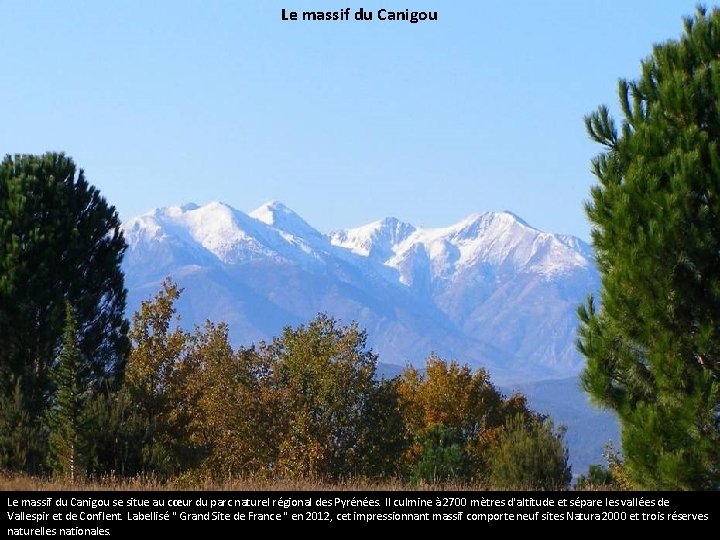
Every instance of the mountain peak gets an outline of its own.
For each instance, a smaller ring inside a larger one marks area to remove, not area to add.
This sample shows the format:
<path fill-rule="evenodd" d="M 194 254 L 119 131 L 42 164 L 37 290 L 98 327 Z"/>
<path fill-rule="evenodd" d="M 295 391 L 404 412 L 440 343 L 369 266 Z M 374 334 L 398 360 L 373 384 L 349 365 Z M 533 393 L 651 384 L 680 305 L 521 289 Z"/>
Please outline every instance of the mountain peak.
<path fill-rule="evenodd" d="M 516 214 L 513 212 L 508 210 L 504 210 L 500 212 L 497 213 L 502 214 L 511 217 L 512 219 L 522 225 L 534 230 L 538 230 L 536 228 L 530 225 L 524 220 Z"/>
<path fill-rule="evenodd" d="M 255 219 L 272 226 L 284 216 L 298 216 L 295 212 L 278 200 L 272 200 L 263 204 L 248 214 Z"/>
<path fill-rule="evenodd" d="M 195 210 L 199 209 L 201 207 L 199 205 L 193 202 L 190 202 L 179 206 L 179 209 L 184 212 Z"/>
<path fill-rule="evenodd" d="M 202 206 L 192 205 L 184 205 L 180 208 L 187 212 L 197 212 L 201 214 L 217 214 L 226 216 L 230 216 L 238 212 L 233 207 L 221 201 L 215 200 L 217 201 L 212 201 Z"/>
<path fill-rule="evenodd" d="M 383 262 L 392 256 L 393 248 L 413 233 L 417 229 L 412 225 L 404 222 L 394 217 L 387 217 L 362 226 L 351 229 L 337 231 L 331 234 L 331 242 L 335 245 L 351 249 L 355 253 L 383 261 Z"/>
<path fill-rule="evenodd" d="M 489 234 L 494 235 L 499 233 L 503 230 L 512 230 L 519 226 L 522 229 L 536 233 L 541 232 L 527 223 L 515 214 L 509 211 L 489 211 L 485 212 L 478 212 L 471 214 L 464 219 L 448 228 L 463 234 L 468 234 L 474 237 L 480 235 L 484 235 Z"/>
<path fill-rule="evenodd" d="M 164 216 L 170 218 L 176 218 L 187 215 L 210 215 L 215 214 L 230 215 L 236 211 L 233 208 L 222 202 L 216 200 L 201 206 L 193 202 L 167 207 L 156 208 L 150 212 L 151 215 L 162 218 Z"/>
<path fill-rule="evenodd" d="M 270 226 L 300 237 L 307 236 L 323 236 L 319 232 L 302 219 L 298 214 L 278 200 L 272 200 L 265 203 L 248 214 L 252 218 L 265 224 Z"/>

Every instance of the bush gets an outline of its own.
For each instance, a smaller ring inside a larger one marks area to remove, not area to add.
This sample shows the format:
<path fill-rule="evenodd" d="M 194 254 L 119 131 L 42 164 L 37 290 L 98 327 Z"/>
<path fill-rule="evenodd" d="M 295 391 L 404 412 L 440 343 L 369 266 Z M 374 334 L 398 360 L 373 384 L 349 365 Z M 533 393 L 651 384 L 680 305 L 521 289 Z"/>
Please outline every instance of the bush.
<path fill-rule="evenodd" d="M 565 430 L 562 426 L 556 430 L 551 420 L 528 420 L 520 416 L 514 416 L 506 424 L 498 444 L 490 455 L 490 478 L 491 486 L 497 489 L 557 490 L 567 489 L 571 479 L 571 470 L 568 464 L 568 451 L 563 439 Z"/>

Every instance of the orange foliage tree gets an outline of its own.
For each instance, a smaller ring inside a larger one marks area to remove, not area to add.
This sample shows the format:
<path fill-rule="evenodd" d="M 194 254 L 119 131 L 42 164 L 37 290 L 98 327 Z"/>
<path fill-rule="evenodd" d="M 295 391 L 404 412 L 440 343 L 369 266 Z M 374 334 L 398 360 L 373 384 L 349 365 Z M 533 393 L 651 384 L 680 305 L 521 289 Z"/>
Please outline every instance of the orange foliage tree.
<path fill-rule="evenodd" d="M 427 359 L 424 373 L 413 367 L 407 367 L 400 376 L 397 387 L 399 405 L 404 421 L 408 446 L 402 458 L 405 471 L 411 471 L 416 467 L 428 444 L 438 440 L 437 429 L 453 435 L 450 439 L 461 442 L 463 454 L 467 462 L 463 475 L 466 479 L 481 480 L 487 475 L 488 451 L 497 443 L 505 420 L 515 412 L 531 416 L 524 397 L 516 393 L 506 399 L 493 385 L 486 370 L 480 369 L 473 371 L 466 365 L 460 365 L 454 361 L 449 362 L 434 355 Z"/>

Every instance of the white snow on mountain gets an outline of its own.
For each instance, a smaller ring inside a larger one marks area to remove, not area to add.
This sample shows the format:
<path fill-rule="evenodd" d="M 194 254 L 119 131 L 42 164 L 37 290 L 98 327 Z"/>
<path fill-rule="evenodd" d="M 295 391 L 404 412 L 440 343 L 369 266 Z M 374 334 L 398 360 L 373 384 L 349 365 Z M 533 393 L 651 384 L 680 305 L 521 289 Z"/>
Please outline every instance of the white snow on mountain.
<path fill-rule="evenodd" d="M 528 271 L 549 277 L 566 272 L 576 267 L 588 269 L 592 264 L 587 253 L 580 252 L 578 239 L 545 233 L 531 227 L 510 212 L 486 212 L 472 215 L 456 224 L 445 228 L 417 229 L 394 218 L 389 218 L 359 228 L 336 232 L 331 237 L 333 244 L 348 248 L 354 252 L 381 260 L 384 264 L 401 270 L 401 281 L 409 285 L 412 269 L 407 268 L 407 260 L 419 256 L 418 265 L 428 260 L 431 264 L 427 269 L 431 279 L 449 279 L 464 267 L 489 264 L 508 271 Z"/>
<path fill-rule="evenodd" d="M 309 225 L 297 214 L 279 201 L 271 201 L 262 205 L 248 214 L 252 218 L 277 229 L 285 232 L 297 238 L 301 238 L 307 241 L 320 240 L 325 244 L 326 240 L 321 233 Z"/>
<path fill-rule="evenodd" d="M 384 262 L 392 256 L 394 247 L 416 231 L 415 226 L 402 222 L 396 218 L 391 217 L 376 221 L 361 227 L 332 233 L 330 237 L 334 245 L 347 248 L 357 254 L 379 261 Z"/>

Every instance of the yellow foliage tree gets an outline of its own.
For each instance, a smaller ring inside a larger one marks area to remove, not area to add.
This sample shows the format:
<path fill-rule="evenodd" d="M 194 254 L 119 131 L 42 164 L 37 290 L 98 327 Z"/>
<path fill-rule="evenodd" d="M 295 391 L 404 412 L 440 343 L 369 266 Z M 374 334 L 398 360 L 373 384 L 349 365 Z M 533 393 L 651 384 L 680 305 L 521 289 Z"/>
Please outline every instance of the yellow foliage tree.
<path fill-rule="evenodd" d="M 145 469 L 162 476 L 176 472 L 184 466 L 183 455 L 192 455 L 191 451 L 183 451 L 182 446 L 186 444 L 185 429 L 187 408 L 177 406 L 186 399 L 187 394 L 179 368 L 186 353 L 188 335 L 179 327 L 174 305 L 181 292 L 175 283 L 168 279 L 163 282 L 161 289 L 152 300 L 143 301 L 139 310 L 134 314 L 129 335 L 132 347 L 125 370 L 125 390 L 130 396 L 135 408 L 145 425 L 141 453 Z"/>
<path fill-rule="evenodd" d="M 315 477 L 333 479 L 366 474 L 367 466 L 383 462 L 370 454 L 380 449 L 369 432 L 374 430 L 378 433 L 391 424 L 383 421 L 387 416 L 379 413 L 378 404 L 390 403 L 383 394 L 375 377 L 377 356 L 366 348 L 366 334 L 354 324 L 343 326 L 334 319 L 322 314 L 305 326 L 284 329 L 281 337 L 260 346 L 260 353 L 271 370 L 270 384 L 282 399 L 282 412 L 286 421 L 279 441 L 276 470 L 281 475 L 293 477 Z"/>
<path fill-rule="evenodd" d="M 227 328 L 224 324 L 217 326 L 207 322 L 204 331 L 196 331 L 189 356 L 196 372 L 190 385 L 195 396 L 190 423 L 191 440 L 200 448 L 206 449 L 200 470 L 204 476 L 225 480 L 229 477 L 267 474 L 272 471 L 276 457 L 279 437 L 284 421 L 284 413 L 281 406 L 282 401 L 268 382 L 268 369 L 254 349 L 240 348 L 235 354 L 229 342 Z"/>

